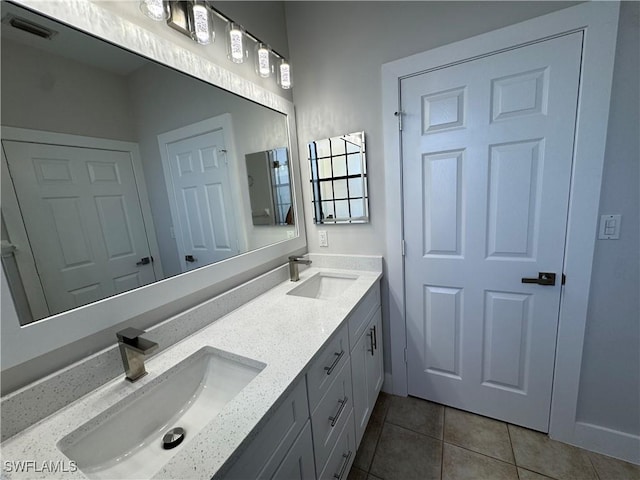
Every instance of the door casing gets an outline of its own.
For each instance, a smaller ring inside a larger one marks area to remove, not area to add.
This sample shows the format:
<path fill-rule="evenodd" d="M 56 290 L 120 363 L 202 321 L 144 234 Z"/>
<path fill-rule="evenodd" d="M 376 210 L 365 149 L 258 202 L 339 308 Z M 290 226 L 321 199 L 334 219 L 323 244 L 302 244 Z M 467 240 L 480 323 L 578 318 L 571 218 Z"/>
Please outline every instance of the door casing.
<path fill-rule="evenodd" d="M 389 294 L 388 315 L 391 349 L 392 378 L 388 378 L 385 389 L 399 395 L 407 395 L 407 379 L 405 358 L 406 336 L 404 290 L 404 271 L 402 250 L 403 232 L 402 204 L 402 176 L 399 98 L 400 80 L 405 77 L 446 67 L 575 31 L 585 31 L 571 187 L 564 269 L 567 279 L 562 291 L 549 434 L 552 438 L 590 448 L 589 441 L 576 434 L 578 396 L 584 337 L 590 285 L 604 157 L 618 23 L 619 4 L 611 2 L 589 2 L 385 64 L 382 68 L 382 90 L 384 139 L 387 242 L 386 256 L 388 269 L 386 279 Z M 620 440 L 612 448 L 618 456 L 634 457 L 629 442 Z"/>

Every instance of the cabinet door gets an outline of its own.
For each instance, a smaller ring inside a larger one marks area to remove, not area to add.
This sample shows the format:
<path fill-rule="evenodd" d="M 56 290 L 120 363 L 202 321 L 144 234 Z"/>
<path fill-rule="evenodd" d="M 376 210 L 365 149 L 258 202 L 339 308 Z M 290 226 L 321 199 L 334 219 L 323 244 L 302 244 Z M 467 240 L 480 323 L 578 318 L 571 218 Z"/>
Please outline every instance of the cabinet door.
<path fill-rule="evenodd" d="M 271 480 L 309 480 L 315 478 L 314 456 L 312 439 L 310 422 L 307 423 L 305 427 L 274 474 Z"/>
<path fill-rule="evenodd" d="M 356 444 L 359 445 L 370 417 L 371 413 L 384 379 L 381 329 L 381 311 L 379 307 L 367 325 L 362 335 L 354 347 L 351 356 L 355 422 L 356 430 Z"/>

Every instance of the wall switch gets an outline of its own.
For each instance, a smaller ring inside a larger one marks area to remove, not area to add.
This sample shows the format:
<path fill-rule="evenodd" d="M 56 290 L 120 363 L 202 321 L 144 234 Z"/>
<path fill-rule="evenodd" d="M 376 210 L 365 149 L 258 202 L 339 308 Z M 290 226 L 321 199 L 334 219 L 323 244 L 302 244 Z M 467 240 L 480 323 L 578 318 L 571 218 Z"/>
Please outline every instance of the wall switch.
<path fill-rule="evenodd" d="M 599 235 L 598 238 L 601 239 L 619 239 L 620 233 L 621 215 L 602 215 L 600 219 Z"/>
<path fill-rule="evenodd" d="M 328 238 L 327 231 L 325 230 L 320 230 L 318 231 L 319 235 L 319 246 L 322 247 L 328 247 Z"/>

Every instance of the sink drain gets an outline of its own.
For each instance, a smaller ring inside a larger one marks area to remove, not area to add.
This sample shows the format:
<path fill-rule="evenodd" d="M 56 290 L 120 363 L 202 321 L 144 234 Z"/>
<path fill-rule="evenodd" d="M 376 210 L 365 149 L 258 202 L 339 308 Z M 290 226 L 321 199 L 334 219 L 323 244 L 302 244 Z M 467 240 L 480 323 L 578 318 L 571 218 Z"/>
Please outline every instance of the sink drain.
<path fill-rule="evenodd" d="M 178 446 L 184 439 L 186 433 L 184 429 L 180 427 L 176 427 L 168 431 L 163 437 L 162 441 L 162 445 L 164 449 L 172 449 Z"/>

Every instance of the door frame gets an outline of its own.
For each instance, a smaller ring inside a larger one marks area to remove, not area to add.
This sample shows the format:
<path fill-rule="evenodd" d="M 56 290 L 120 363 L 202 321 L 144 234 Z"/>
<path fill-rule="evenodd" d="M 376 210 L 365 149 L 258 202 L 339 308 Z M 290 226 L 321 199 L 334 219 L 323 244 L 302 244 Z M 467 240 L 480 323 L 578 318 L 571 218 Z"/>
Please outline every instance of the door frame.
<path fill-rule="evenodd" d="M 187 267 L 184 257 L 185 248 L 181 232 L 175 232 L 176 225 L 180 225 L 179 212 L 174 187 L 167 145 L 186 139 L 208 133 L 215 130 L 222 130 L 224 135 L 227 163 L 230 183 L 231 197 L 234 203 L 244 207 L 236 215 L 236 232 L 238 253 L 247 251 L 248 240 L 245 228 L 239 229 L 239 225 L 245 225 L 245 211 L 243 198 L 239 189 L 241 175 L 239 171 L 239 165 L 232 122 L 231 114 L 226 113 L 160 134 L 157 137 L 167 192 L 179 261 L 183 273 L 187 271 Z"/>
<path fill-rule="evenodd" d="M 400 109 L 400 83 L 403 78 L 451 66 L 577 31 L 584 32 L 583 54 L 576 125 L 564 265 L 567 282 L 562 288 L 549 428 L 549 436 L 558 440 L 630 459 L 634 456 L 634 443 L 616 431 L 600 432 L 610 436 L 607 442 L 595 442 L 582 433 L 576 417 L 588 301 L 592 269 L 607 130 L 619 10 L 618 2 L 588 2 L 382 65 L 382 104 L 385 164 L 386 219 L 387 229 L 386 241 L 387 281 L 389 293 L 389 314 L 392 376 L 386 388 L 398 395 L 407 396 L 405 295 L 404 262 L 402 253 L 403 231 L 403 202 L 401 137 L 397 113 Z"/>
<path fill-rule="evenodd" d="M 164 276 L 160 254 L 148 196 L 138 144 L 133 142 L 107 139 L 14 127 L 1 126 L 0 140 L 17 141 L 21 142 L 124 152 L 130 156 L 143 221 L 143 225 L 147 238 L 150 254 L 154 259 L 152 265 L 156 281 L 162 280 Z M 35 262 L 23 220 L 14 186 L 9 173 L 8 164 L 2 147 L 2 181 L 3 197 L 5 201 L 1 206 L 7 229 L 11 235 L 15 237 L 14 243 L 25 245 L 24 254 L 25 258 L 19 261 L 20 273 L 27 276 L 29 285 L 25 285 L 30 307 L 33 301 L 38 306 L 37 315 L 48 312 Z M 44 319 L 51 314 L 47 313 Z"/>

